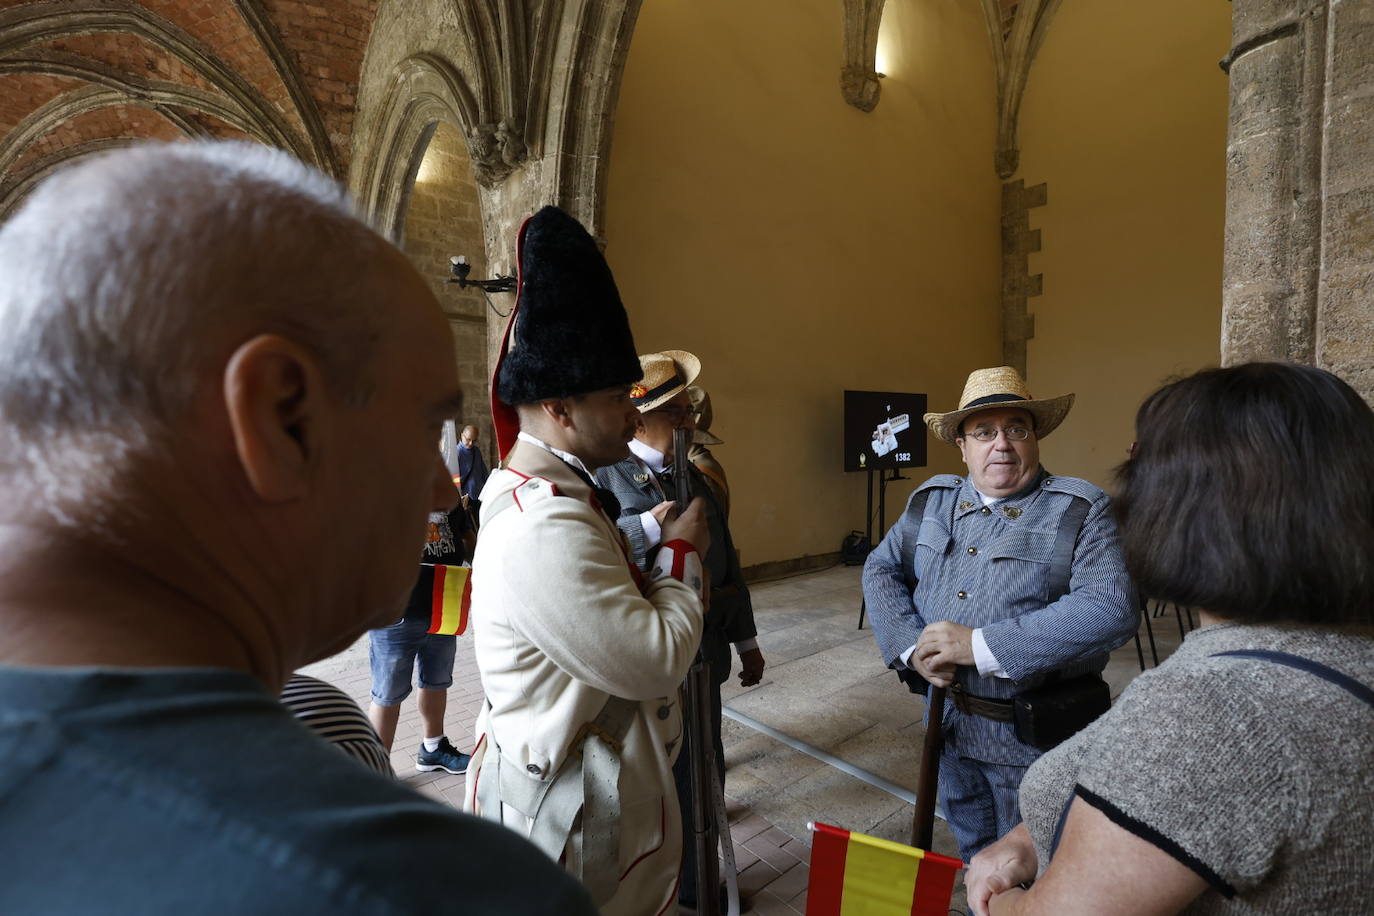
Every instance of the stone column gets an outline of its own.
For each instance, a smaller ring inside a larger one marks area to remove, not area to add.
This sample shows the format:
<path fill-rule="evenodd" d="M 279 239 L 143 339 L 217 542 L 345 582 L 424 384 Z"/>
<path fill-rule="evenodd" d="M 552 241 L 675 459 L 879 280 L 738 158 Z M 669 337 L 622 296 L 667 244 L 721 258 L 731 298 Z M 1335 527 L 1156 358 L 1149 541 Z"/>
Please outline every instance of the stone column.
<path fill-rule="evenodd" d="M 1286 359 L 1319 365 L 1340 374 L 1369 400 L 1374 400 L 1374 145 L 1374 0 L 1233 0 L 1233 47 L 1222 64 L 1230 76 L 1227 200 L 1221 354 L 1225 365 L 1256 359 Z"/>

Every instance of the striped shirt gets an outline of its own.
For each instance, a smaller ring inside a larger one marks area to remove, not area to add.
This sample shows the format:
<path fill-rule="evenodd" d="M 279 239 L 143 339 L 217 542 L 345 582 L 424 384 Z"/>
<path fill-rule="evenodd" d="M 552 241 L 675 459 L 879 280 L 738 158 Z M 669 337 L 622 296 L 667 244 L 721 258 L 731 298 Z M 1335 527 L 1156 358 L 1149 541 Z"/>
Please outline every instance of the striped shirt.
<path fill-rule="evenodd" d="M 394 776 L 389 756 L 368 719 L 354 700 L 337 687 L 309 676 L 295 674 L 286 683 L 280 697 L 282 704 L 304 725 L 322 739 L 376 772 L 389 777 Z"/>

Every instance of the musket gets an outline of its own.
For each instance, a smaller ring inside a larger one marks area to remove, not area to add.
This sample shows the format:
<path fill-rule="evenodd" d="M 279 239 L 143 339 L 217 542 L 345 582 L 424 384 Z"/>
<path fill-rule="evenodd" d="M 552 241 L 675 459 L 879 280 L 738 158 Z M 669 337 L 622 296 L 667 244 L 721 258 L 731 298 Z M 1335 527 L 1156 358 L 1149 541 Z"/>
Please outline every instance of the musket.
<path fill-rule="evenodd" d="M 716 777 L 710 695 L 710 668 L 699 646 L 685 683 L 684 727 L 690 766 L 691 806 L 691 824 L 696 860 L 697 912 L 706 916 L 720 916 L 718 890 L 720 881 L 718 851 L 720 847 L 719 825 L 717 821 L 714 789 Z M 690 430 L 678 427 L 674 432 L 673 478 L 677 511 L 685 512 L 691 502 L 691 465 L 688 457 Z M 703 588 L 710 589 L 708 580 Z"/>
<path fill-rule="evenodd" d="M 937 790 L 939 759 L 942 743 L 942 719 L 946 689 L 931 684 L 927 698 L 927 721 L 921 756 L 916 801 L 911 834 L 911 846 L 926 850 L 932 850 L 934 813 Z"/>

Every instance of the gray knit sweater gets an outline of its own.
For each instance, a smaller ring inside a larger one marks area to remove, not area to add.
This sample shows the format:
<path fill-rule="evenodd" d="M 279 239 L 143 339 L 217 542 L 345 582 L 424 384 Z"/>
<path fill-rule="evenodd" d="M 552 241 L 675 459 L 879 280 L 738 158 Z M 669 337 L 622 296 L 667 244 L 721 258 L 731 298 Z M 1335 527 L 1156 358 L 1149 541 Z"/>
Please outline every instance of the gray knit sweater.
<path fill-rule="evenodd" d="M 1233 649 L 1264 649 L 1286 652 L 1324 663 L 1374 689 L 1374 637 L 1308 628 L 1227 624 L 1196 629 L 1166 663 L 1137 677 L 1109 713 L 1031 766 L 1021 787 L 1021 811 L 1044 870 L 1049 862 L 1054 833 L 1072 793 L 1193 869 L 1209 883 L 1209 890 L 1182 912 L 1189 914 L 1374 914 L 1374 710 L 1344 689 L 1310 673 L 1261 659 L 1209 657 Z"/>

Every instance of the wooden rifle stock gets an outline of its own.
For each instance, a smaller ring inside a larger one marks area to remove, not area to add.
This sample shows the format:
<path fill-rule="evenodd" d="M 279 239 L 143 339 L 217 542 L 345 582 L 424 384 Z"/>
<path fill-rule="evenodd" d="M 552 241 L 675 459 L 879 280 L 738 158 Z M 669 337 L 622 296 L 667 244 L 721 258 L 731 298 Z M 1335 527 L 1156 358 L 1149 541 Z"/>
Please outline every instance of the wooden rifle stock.
<path fill-rule="evenodd" d="M 696 865 L 696 888 L 697 912 L 706 916 L 719 916 L 719 826 L 716 822 L 713 787 L 715 761 L 710 694 L 710 669 L 699 647 L 696 657 L 689 671 L 685 687 L 684 725 L 687 738 L 685 752 L 689 754 L 690 771 L 692 828 Z M 688 455 L 690 430 L 679 428 L 674 430 L 673 478 L 677 512 L 685 512 L 691 503 L 691 468 Z"/>
<path fill-rule="evenodd" d="M 931 684 L 927 698 L 928 715 L 922 750 L 910 845 L 926 850 L 932 850 L 934 812 L 937 792 L 939 761 L 942 744 L 942 720 L 946 689 Z"/>

